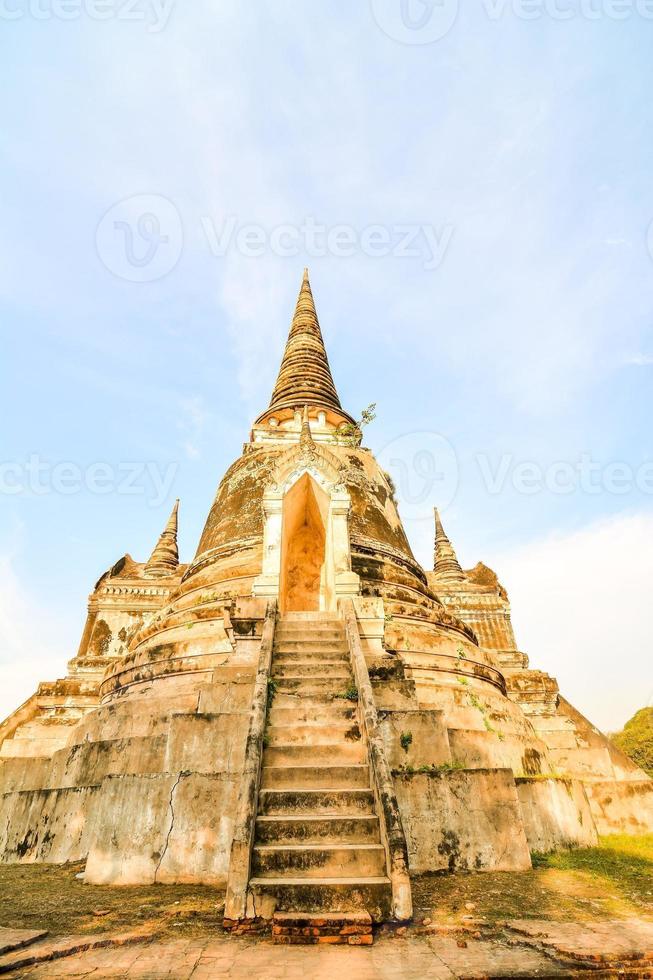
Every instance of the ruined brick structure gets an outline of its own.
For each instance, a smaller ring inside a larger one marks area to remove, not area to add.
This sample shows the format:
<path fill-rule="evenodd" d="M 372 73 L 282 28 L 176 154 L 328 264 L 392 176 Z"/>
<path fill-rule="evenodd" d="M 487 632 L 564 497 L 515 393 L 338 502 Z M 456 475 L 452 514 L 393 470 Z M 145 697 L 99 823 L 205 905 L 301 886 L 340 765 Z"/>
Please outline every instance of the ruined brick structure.
<path fill-rule="evenodd" d="M 354 419 L 343 410 L 333 381 L 308 279 L 305 274 L 274 395 L 218 489 L 193 561 L 180 565 L 177 550 L 177 505 L 148 563 L 124 556 L 100 579 L 91 595 L 83 639 L 64 679 L 46 684 L 0 726 L 0 861 L 86 862 L 86 881 L 110 885 L 199 881 L 227 886 L 227 919 L 235 923 L 282 914 L 338 914 L 338 929 L 364 943 L 370 928 L 342 928 L 343 913 L 407 919 L 411 909 L 409 872 L 529 868 L 531 851 L 593 844 L 598 832 L 650 830 L 653 825 L 653 783 L 560 695 L 555 679 L 531 667 L 513 637 L 508 598 L 495 573 L 481 564 L 464 572 L 436 511 L 434 570 L 423 570 L 415 560 L 401 523 L 391 481 L 365 447 Z"/>

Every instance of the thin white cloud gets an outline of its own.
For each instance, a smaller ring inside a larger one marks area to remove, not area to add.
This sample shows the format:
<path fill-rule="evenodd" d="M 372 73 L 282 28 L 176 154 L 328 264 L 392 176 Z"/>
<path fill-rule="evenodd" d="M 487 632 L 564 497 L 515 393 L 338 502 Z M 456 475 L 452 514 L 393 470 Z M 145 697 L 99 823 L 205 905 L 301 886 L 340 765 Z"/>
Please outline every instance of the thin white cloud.
<path fill-rule="evenodd" d="M 563 694 L 603 730 L 618 730 L 639 709 L 653 700 L 653 646 L 650 636 L 651 584 L 653 580 L 653 514 L 639 513 L 602 521 L 567 535 L 551 535 L 508 552 L 496 554 L 491 562 L 510 595 L 518 645 L 530 656 L 532 668 L 544 670 L 557 678 Z"/>
<path fill-rule="evenodd" d="M 181 444 L 187 459 L 198 459 L 201 455 L 201 441 L 207 420 L 210 418 L 210 414 L 206 409 L 202 398 L 198 396 L 180 397 L 179 402 L 180 414 L 176 426 L 183 436 Z"/>
<path fill-rule="evenodd" d="M 0 720 L 3 720 L 34 693 L 39 682 L 65 676 L 67 662 L 76 652 L 69 647 L 70 637 L 63 622 L 52 615 L 22 583 L 15 569 L 15 559 L 12 553 L 0 554 Z"/>
<path fill-rule="evenodd" d="M 634 366 L 653 366 L 653 355 L 640 352 L 629 356 L 625 362 L 627 365 Z"/>

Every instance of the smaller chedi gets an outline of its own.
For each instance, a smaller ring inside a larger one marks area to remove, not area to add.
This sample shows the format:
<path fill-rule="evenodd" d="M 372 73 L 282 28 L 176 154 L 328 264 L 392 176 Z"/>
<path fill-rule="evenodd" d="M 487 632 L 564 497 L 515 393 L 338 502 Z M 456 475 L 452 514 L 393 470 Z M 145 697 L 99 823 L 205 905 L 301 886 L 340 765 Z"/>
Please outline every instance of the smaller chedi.
<path fill-rule="evenodd" d="M 482 564 L 464 571 L 436 510 L 433 570 L 419 567 L 404 532 L 391 481 L 362 443 L 360 427 L 342 406 L 332 376 L 308 278 L 305 273 L 273 396 L 217 490 L 195 556 L 181 564 L 177 548 L 178 504 L 146 563 L 123 556 L 100 578 L 91 595 L 81 643 L 64 679 L 45 683 L 0 726 L 0 862 L 85 862 L 85 880 L 94 884 L 203 883 L 227 887 L 226 916 L 233 921 L 285 912 L 368 911 L 375 921 L 411 916 L 410 872 L 528 869 L 531 852 L 594 844 L 599 834 L 653 830 L 653 782 L 563 698 L 553 677 L 530 666 L 513 635 L 508 597 L 494 572 Z M 591 650 L 578 652 L 591 670 Z"/>

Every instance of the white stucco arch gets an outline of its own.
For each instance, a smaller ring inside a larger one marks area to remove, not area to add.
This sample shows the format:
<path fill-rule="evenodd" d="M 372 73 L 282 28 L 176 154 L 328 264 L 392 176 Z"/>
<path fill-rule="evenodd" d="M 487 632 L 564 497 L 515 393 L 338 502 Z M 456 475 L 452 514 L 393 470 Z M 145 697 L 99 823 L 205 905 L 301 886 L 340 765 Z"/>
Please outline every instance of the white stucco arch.
<path fill-rule="evenodd" d="M 253 594 L 262 597 L 276 598 L 284 602 L 281 594 L 282 562 L 284 555 L 284 506 L 289 494 L 305 476 L 309 477 L 326 497 L 328 502 L 324 521 L 325 539 L 325 582 L 321 594 L 320 610 L 336 610 L 339 597 L 360 595 L 360 578 L 352 571 L 349 529 L 350 495 L 343 483 L 340 463 L 337 457 L 325 448 L 311 442 L 292 448 L 282 456 L 263 495 L 264 525 L 262 571 L 253 586 Z"/>

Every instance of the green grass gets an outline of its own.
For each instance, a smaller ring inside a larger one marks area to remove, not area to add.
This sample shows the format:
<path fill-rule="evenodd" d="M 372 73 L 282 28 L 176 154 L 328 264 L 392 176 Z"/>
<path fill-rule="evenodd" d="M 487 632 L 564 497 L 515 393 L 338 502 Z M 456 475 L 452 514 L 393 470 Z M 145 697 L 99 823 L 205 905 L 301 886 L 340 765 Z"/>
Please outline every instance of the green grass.
<path fill-rule="evenodd" d="M 533 855 L 534 868 L 544 868 L 572 872 L 580 872 L 594 879 L 599 886 L 617 889 L 623 897 L 650 902 L 653 897 L 653 834 L 634 837 L 623 835 L 613 835 L 601 838 L 598 847 L 556 853 L 547 855 Z"/>

